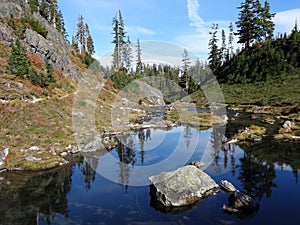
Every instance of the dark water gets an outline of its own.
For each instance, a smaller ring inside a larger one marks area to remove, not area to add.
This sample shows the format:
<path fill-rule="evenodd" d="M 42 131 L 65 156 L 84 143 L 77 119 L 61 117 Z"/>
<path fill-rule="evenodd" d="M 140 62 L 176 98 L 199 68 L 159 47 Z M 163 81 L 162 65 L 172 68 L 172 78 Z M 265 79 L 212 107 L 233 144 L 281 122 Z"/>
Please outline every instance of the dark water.
<path fill-rule="evenodd" d="M 274 142 L 267 136 L 262 143 L 234 145 L 222 145 L 224 134 L 228 136 L 247 122 L 239 122 L 220 127 L 215 127 L 208 130 L 200 131 L 185 127 L 179 127 L 168 130 L 142 130 L 119 137 L 119 146 L 108 153 L 103 152 L 70 159 L 70 165 L 51 171 L 39 173 L 0 173 L 0 224 L 89 224 L 164 225 L 235 224 L 266 224 L 279 225 L 286 224 L 299 224 L 300 185 L 298 179 L 300 164 L 300 143 L 292 143 Z M 209 197 L 188 209 L 180 210 L 175 209 L 166 211 L 157 207 L 151 200 L 148 183 L 148 176 L 163 171 L 175 169 L 186 164 L 192 160 L 201 160 L 206 162 L 205 171 L 218 182 L 222 179 L 228 179 L 241 191 L 254 197 L 259 204 L 259 210 L 250 215 L 230 215 L 223 212 L 222 205 L 227 203 L 228 193 L 220 192 L 215 196 Z"/>

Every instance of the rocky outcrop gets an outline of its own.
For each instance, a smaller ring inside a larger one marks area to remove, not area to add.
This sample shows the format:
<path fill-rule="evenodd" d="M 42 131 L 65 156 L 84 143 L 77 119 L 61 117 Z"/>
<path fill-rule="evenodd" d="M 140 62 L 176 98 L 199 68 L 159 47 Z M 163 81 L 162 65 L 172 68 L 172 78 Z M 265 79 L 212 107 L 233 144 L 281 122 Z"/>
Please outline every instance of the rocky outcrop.
<path fill-rule="evenodd" d="M 14 41 L 13 36 L 14 30 L 10 27 L 7 25 L 3 23 L 0 23 L 0 41 L 1 41 L 8 46 L 12 46 L 11 45 L 13 42 Z"/>
<path fill-rule="evenodd" d="M 217 192 L 218 184 L 207 174 L 193 165 L 189 165 L 180 168 L 174 171 L 168 172 L 164 172 L 160 174 L 153 176 L 149 177 L 151 184 L 151 197 L 166 207 L 171 207 L 173 206 L 178 207 L 183 206 L 190 205 L 205 197 Z"/>
<path fill-rule="evenodd" d="M 23 16 L 26 12 L 30 12 L 30 8 L 26 1 L 24 0 L 9 0 L 11 1 L 5 0 L 0 0 L 0 17 L 3 18 L 10 18 L 11 16 L 14 18 L 19 18 Z"/>
<path fill-rule="evenodd" d="M 32 54 L 36 54 L 40 56 L 43 60 L 48 62 L 52 65 L 55 70 L 59 70 L 63 72 L 66 76 L 71 76 L 74 80 L 78 80 L 80 76 L 80 74 L 77 69 L 75 65 L 72 62 L 67 55 L 66 49 L 62 46 L 58 47 L 60 43 L 56 43 L 52 41 L 46 39 L 34 31 L 30 29 L 27 29 L 25 33 L 25 41 L 28 47 L 27 48 L 27 52 Z"/>
<path fill-rule="evenodd" d="M 37 20 L 48 30 L 47 39 L 37 33 L 31 29 L 27 29 L 25 33 L 25 39 L 21 41 L 25 44 L 28 54 L 36 54 L 40 56 L 44 61 L 50 63 L 56 71 L 57 70 L 62 71 L 66 76 L 71 77 L 75 80 L 78 81 L 81 75 L 76 66 L 70 59 L 68 56 L 72 52 L 72 48 L 70 44 L 66 41 L 64 36 L 56 30 L 56 28 L 49 24 L 47 20 L 37 13 L 31 13 L 30 7 L 25 0 L 0 0 L 0 18 L 20 18 L 32 14 L 32 18 Z M 13 29 L 4 23 L 0 23 L 0 40 L 8 46 L 10 46 L 15 40 L 17 38 Z"/>

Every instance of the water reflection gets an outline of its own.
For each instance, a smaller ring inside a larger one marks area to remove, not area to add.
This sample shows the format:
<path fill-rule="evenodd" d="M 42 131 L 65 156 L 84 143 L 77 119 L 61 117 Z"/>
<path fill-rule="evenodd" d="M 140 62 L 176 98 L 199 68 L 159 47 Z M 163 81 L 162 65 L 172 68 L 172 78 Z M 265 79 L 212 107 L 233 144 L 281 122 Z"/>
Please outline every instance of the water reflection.
<path fill-rule="evenodd" d="M 58 224 L 75 222 L 85 224 L 96 224 L 102 222 L 106 224 L 129 224 L 128 220 L 133 221 L 139 220 L 141 225 L 143 221 L 158 219 L 162 221 L 178 221 L 174 210 L 159 209 L 154 203 L 150 202 L 149 187 L 129 187 L 130 181 L 136 168 L 158 163 L 169 157 L 172 153 L 182 132 L 182 142 L 179 146 L 180 152 L 176 160 L 180 161 L 194 145 L 195 141 L 197 144 L 190 160 L 199 160 L 207 149 L 213 163 L 205 170 L 217 181 L 226 178 L 233 182 L 241 191 L 256 198 L 263 206 L 258 215 L 248 222 L 243 220 L 243 224 L 253 224 L 256 218 L 270 216 L 264 210 L 275 210 L 282 200 L 281 196 L 290 191 L 293 197 L 287 200 L 299 203 L 299 186 L 295 185 L 298 181 L 298 175 L 300 167 L 300 143 L 286 143 L 276 142 L 266 139 L 262 142 L 254 144 L 226 145 L 222 144 L 222 129 L 228 128 L 229 124 L 225 127 L 215 127 L 206 131 L 201 131 L 186 127 L 174 128 L 169 131 L 164 131 L 151 129 L 139 130 L 126 134 L 115 139 L 119 146 L 108 153 L 106 150 L 93 153 L 86 153 L 83 158 L 78 158 L 65 167 L 41 173 L 0 173 L 0 224 Z M 221 207 L 227 200 L 225 194 L 220 194 L 184 210 L 180 215 L 190 218 L 185 224 L 197 224 L 210 221 L 225 219 L 231 223 L 235 221 L 222 213 Z M 105 179 L 96 172 L 110 154 L 117 161 L 111 167 L 118 178 L 118 184 Z M 170 170 L 178 167 L 178 161 L 173 164 L 164 163 L 162 170 Z M 292 216 L 296 203 L 285 204 L 287 208 L 285 212 Z M 156 144 L 162 135 L 166 135 L 162 143 Z M 285 174 L 293 174 L 290 178 Z M 291 183 L 291 179 L 296 181 Z M 160 211 L 155 211 L 152 207 Z"/>
<path fill-rule="evenodd" d="M 42 220 L 49 224 L 51 223 L 51 219 L 55 214 L 60 214 L 67 218 L 69 216 L 67 194 L 70 190 L 71 186 L 71 178 L 73 165 L 68 165 L 60 169 L 50 172 L 45 172 L 42 174 L 18 173 L 9 173 L 3 174 L 4 178 L 5 184 L 2 183 L 2 189 L 0 193 L 0 224 L 11 225 L 21 224 L 26 225 L 38 224 L 38 220 Z"/>
<path fill-rule="evenodd" d="M 238 166 L 239 172 L 238 179 L 242 182 L 243 190 L 249 195 L 253 197 L 258 198 L 260 201 L 264 195 L 268 198 L 270 198 L 272 194 L 272 188 L 278 187 L 277 186 L 274 181 L 276 177 L 275 166 L 267 163 L 263 160 L 255 158 L 252 154 L 245 153 L 244 157 L 240 159 L 241 164 Z"/>

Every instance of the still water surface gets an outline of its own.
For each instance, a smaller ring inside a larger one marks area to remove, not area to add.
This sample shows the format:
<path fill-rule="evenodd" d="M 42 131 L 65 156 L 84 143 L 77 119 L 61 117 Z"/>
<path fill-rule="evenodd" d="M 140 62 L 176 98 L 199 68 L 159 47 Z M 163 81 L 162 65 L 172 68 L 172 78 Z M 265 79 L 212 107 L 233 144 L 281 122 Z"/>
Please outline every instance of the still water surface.
<path fill-rule="evenodd" d="M 246 145 L 221 145 L 224 138 L 222 131 L 226 131 L 225 135 L 229 136 L 231 131 L 237 128 L 230 124 L 225 127 L 216 127 L 201 131 L 186 127 L 179 127 L 168 130 L 148 129 L 126 134 L 116 139 L 119 143 L 118 147 L 109 152 L 87 155 L 83 158 L 71 159 L 70 164 L 62 168 L 49 172 L 43 172 L 39 174 L 25 173 L 10 173 L 0 174 L 0 224 L 64 224 L 155 225 L 242 224 L 270 224 L 274 225 L 291 224 L 299 224 L 300 185 L 298 179 L 300 164 L 300 143 L 277 143 L 267 138 L 261 143 Z M 188 209 L 180 210 L 164 210 L 157 207 L 151 200 L 148 183 L 148 176 L 164 170 L 172 170 L 186 164 L 192 160 L 202 160 L 206 162 L 205 171 L 217 182 L 223 179 L 229 180 L 241 191 L 254 197 L 259 204 L 258 211 L 250 215 L 235 216 L 224 213 L 221 206 L 227 203 L 228 193 L 220 192 L 216 195 L 205 199 Z M 146 175 L 140 174 L 138 170 L 148 167 L 152 171 L 146 171 Z M 145 181 L 147 185 L 140 186 Z"/>

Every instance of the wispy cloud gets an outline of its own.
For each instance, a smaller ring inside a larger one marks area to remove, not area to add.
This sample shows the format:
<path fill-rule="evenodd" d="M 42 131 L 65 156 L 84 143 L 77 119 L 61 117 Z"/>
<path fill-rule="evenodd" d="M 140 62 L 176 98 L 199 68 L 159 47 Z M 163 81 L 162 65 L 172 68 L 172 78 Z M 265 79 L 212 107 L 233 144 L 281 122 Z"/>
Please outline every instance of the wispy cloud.
<path fill-rule="evenodd" d="M 153 31 L 144 27 L 138 26 L 126 26 L 126 29 L 129 35 L 132 36 L 137 36 L 141 35 L 146 36 L 152 36 L 156 34 L 155 31 Z"/>
<path fill-rule="evenodd" d="M 275 15 L 275 16 L 273 20 L 276 25 L 276 31 L 280 33 L 284 33 L 285 32 L 290 33 L 290 32 L 294 26 L 296 21 L 297 21 L 299 26 L 300 22 L 300 8 L 296 9 L 279 12 Z"/>
<path fill-rule="evenodd" d="M 223 28 L 228 35 L 228 28 L 230 21 L 221 20 L 217 21 L 205 21 L 199 14 L 199 9 L 200 5 L 198 0 L 187 0 L 187 7 L 188 17 L 190 21 L 190 26 L 196 28 L 194 32 L 187 34 L 181 35 L 175 38 L 175 42 L 186 48 L 190 51 L 192 51 L 197 54 L 200 58 L 205 59 L 207 58 L 208 48 L 208 44 L 210 37 L 209 33 L 211 30 L 212 24 L 214 23 L 219 25 L 219 36 L 221 33 L 221 31 Z"/>
<path fill-rule="evenodd" d="M 201 31 L 203 27 L 205 24 L 202 18 L 198 15 L 199 5 L 198 0 L 187 0 L 187 2 L 188 16 L 191 21 L 191 25 L 196 27 L 198 31 Z"/>

